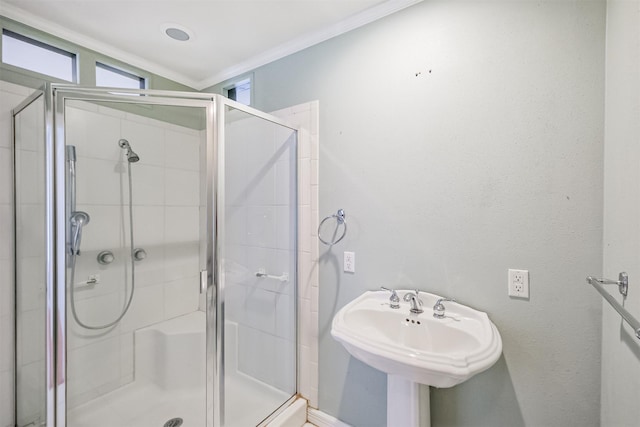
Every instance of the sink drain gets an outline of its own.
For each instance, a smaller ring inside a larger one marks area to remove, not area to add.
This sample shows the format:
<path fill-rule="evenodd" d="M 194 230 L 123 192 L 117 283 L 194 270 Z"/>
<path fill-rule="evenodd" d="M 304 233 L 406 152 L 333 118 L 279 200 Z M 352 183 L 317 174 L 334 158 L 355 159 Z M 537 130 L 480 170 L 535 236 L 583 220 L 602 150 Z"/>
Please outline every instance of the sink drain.
<path fill-rule="evenodd" d="M 166 422 L 165 423 L 163 427 L 178 427 L 182 425 L 183 423 L 183 419 L 178 417 L 177 418 L 173 418 L 169 420 Z"/>

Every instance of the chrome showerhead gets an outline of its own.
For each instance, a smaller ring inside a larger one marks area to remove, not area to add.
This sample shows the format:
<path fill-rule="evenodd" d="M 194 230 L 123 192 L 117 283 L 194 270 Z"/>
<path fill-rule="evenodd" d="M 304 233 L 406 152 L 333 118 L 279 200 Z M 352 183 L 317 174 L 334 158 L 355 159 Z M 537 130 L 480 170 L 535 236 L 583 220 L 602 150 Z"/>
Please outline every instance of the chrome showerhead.
<path fill-rule="evenodd" d="M 131 163 L 138 162 L 140 159 L 140 157 L 134 152 L 130 149 L 129 149 L 127 153 L 127 160 Z"/>
<path fill-rule="evenodd" d="M 132 163 L 140 161 L 140 157 L 132 150 L 130 145 L 128 141 L 125 139 L 120 139 L 118 143 L 120 147 L 127 150 L 126 154 L 128 162 Z"/>

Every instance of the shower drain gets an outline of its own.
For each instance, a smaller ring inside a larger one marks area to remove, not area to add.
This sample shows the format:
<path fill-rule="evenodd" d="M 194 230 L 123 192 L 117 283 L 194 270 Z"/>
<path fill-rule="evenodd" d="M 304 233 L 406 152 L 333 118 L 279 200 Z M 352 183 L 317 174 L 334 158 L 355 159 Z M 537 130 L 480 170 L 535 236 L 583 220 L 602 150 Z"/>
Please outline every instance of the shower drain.
<path fill-rule="evenodd" d="M 163 427 L 178 427 L 182 425 L 183 423 L 183 419 L 178 417 L 177 418 L 173 418 L 169 420 L 165 423 Z"/>

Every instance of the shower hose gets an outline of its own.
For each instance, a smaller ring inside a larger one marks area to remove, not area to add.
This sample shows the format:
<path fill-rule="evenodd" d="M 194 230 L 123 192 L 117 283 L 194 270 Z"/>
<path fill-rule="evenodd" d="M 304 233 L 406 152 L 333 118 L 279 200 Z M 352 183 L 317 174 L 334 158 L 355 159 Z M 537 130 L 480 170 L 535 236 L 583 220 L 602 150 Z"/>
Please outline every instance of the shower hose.
<path fill-rule="evenodd" d="M 135 267 L 133 226 L 132 187 L 131 162 L 127 161 L 128 171 L 129 203 L 130 247 L 131 269 L 131 292 L 123 309 L 119 316 L 111 322 L 100 325 L 90 325 L 82 321 L 79 317 L 77 313 L 75 301 L 75 281 L 76 259 L 79 248 L 72 248 L 70 266 L 70 281 L 69 285 L 70 291 L 70 299 L 71 311 L 74 319 L 81 327 L 92 330 L 97 330 L 106 329 L 115 326 L 125 315 L 129 309 L 133 299 L 135 288 Z M 126 293 L 126 279 L 125 277 L 124 285 L 125 295 Z"/>

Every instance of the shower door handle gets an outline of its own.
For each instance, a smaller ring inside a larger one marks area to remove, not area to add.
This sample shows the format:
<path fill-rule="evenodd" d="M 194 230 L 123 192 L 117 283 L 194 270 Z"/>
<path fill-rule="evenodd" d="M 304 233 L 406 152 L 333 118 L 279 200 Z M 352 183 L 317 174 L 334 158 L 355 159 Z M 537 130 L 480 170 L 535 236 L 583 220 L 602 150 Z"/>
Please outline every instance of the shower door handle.
<path fill-rule="evenodd" d="M 200 273 L 200 294 L 205 293 L 207 292 L 208 284 L 208 274 L 207 270 L 201 270 Z"/>

